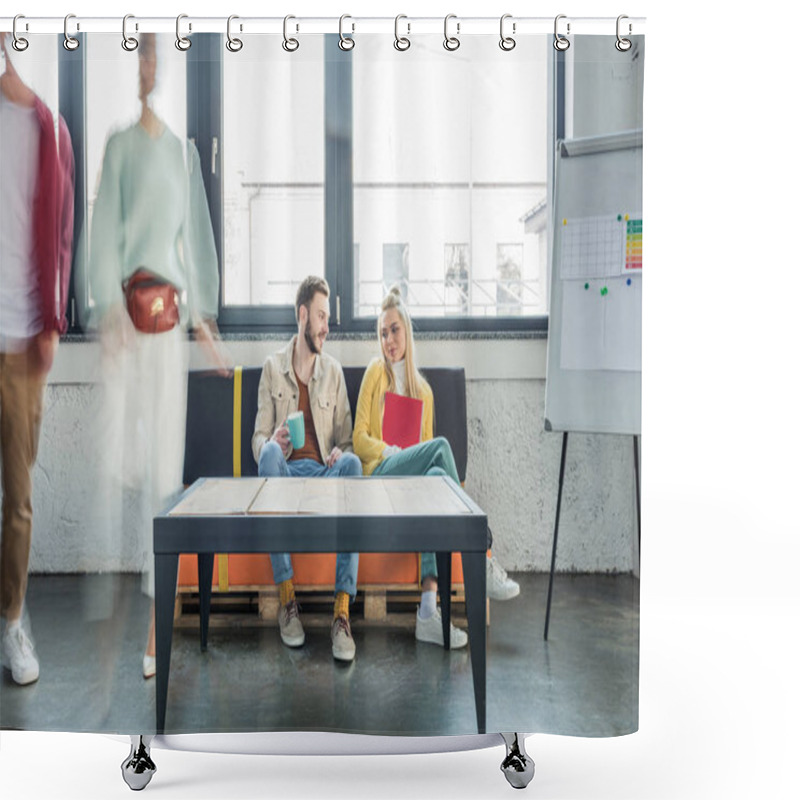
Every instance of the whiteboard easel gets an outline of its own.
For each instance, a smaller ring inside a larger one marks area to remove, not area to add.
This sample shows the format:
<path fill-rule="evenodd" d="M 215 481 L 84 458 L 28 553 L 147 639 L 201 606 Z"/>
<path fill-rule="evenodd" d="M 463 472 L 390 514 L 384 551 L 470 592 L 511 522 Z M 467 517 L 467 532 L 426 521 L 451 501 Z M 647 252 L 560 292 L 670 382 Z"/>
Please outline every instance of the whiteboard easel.
<path fill-rule="evenodd" d="M 642 130 L 564 141 L 559 144 L 556 162 L 547 365 L 544 426 L 547 431 L 563 431 L 562 446 L 544 636 L 548 636 L 568 437 L 569 431 L 633 435 L 638 534 L 640 538 L 639 451 L 637 437 L 641 431 L 642 218 Z"/>

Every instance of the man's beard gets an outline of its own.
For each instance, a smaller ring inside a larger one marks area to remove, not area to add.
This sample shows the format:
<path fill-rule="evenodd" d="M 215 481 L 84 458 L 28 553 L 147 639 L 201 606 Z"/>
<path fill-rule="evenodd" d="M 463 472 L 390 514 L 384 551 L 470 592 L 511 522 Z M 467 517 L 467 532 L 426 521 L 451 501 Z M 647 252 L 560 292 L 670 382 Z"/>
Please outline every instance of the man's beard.
<path fill-rule="evenodd" d="M 320 350 L 317 345 L 314 339 L 309 332 L 309 324 L 307 323 L 304 331 L 304 335 L 305 341 L 308 347 L 312 353 L 316 354 L 320 354 Z"/>

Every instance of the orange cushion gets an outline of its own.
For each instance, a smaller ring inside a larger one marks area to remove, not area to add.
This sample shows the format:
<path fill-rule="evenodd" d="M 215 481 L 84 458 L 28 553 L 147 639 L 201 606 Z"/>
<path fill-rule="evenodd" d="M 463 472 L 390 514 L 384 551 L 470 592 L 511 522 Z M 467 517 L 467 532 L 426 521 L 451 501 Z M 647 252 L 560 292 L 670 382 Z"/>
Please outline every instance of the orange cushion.
<path fill-rule="evenodd" d="M 361 553 L 359 559 L 358 585 L 386 584 L 409 584 L 416 587 L 419 579 L 419 559 L 417 553 Z M 269 554 L 229 554 L 228 559 L 228 577 L 229 587 L 263 585 L 274 585 Z M 335 554 L 325 553 L 304 553 L 292 555 L 295 576 L 294 580 L 297 585 L 332 585 L 335 581 Z M 178 586 L 198 586 L 197 558 L 190 554 L 181 554 L 179 563 Z M 460 554 L 455 553 L 452 562 L 452 583 L 464 583 Z M 215 556 L 213 585 L 218 585 L 218 560 Z"/>

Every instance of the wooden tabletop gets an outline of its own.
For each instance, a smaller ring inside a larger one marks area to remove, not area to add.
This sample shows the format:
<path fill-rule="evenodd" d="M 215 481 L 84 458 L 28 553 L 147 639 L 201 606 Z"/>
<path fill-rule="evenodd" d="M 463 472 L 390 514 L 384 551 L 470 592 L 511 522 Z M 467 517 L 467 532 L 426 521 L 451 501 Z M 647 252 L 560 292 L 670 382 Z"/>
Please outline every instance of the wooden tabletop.
<path fill-rule="evenodd" d="M 264 515 L 299 515 L 312 514 L 346 516 L 443 516 L 471 514 L 475 511 L 444 477 L 425 477 L 279 478 L 210 478 L 199 481 L 188 494 L 169 511 L 169 516 Z"/>

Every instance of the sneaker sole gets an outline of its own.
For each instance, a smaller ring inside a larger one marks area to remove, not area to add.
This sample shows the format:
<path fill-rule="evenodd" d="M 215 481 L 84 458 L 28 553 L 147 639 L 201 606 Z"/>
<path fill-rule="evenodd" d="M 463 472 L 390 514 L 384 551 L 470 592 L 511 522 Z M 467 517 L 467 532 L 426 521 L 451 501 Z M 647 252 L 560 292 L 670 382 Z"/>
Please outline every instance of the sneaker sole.
<path fill-rule="evenodd" d="M 345 662 L 350 662 L 354 660 L 355 655 L 355 651 L 346 651 L 348 652 L 337 651 L 334 647 L 332 651 L 334 659 Z"/>
<path fill-rule="evenodd" d="M 4 663 L 3 668 L 8 670 L 11 674 L 12 679 L 15 684 L 19 686 L 24 686 L 29 685 L 38 681 L 39 677 L 39 673 L 37 670 L 36 674 L 31 677 L 24 679 L 19 679 L 14 673 L 10 666 Z"/>
<path fill-rule="evenodd" d="M 305 636 L 297 638 L 293 638 L 285 637 L 281 633 L 281 642 L 288 647 L 293 648 L 297 648 L 303 646 L 305 641 Z"/>
<path fill-rule="evenodd" d="M 415 634 L 416 641 L 423 643 L 427 643 L 435 645 L 440 647 L 444 647 L 443 642 L 436 639 L 430 638 L 423 638 Z M 451 638 L 450 650 L 461 649 L 467 646 L 468 642 L 467 638 L 463 643 L 459 644 L 454 644 L 452 637 Z"/>
<path fill-rule="evenodd" d="M 516 597 L 520 594 L 520 588 L 521 587 L 517 586 L 516 590 L 509 593 L 499 594 L 489 594 L 487 591 L 487 597 L 491 600 L 499 601 L 500 602 L 512 599 Z"/>

